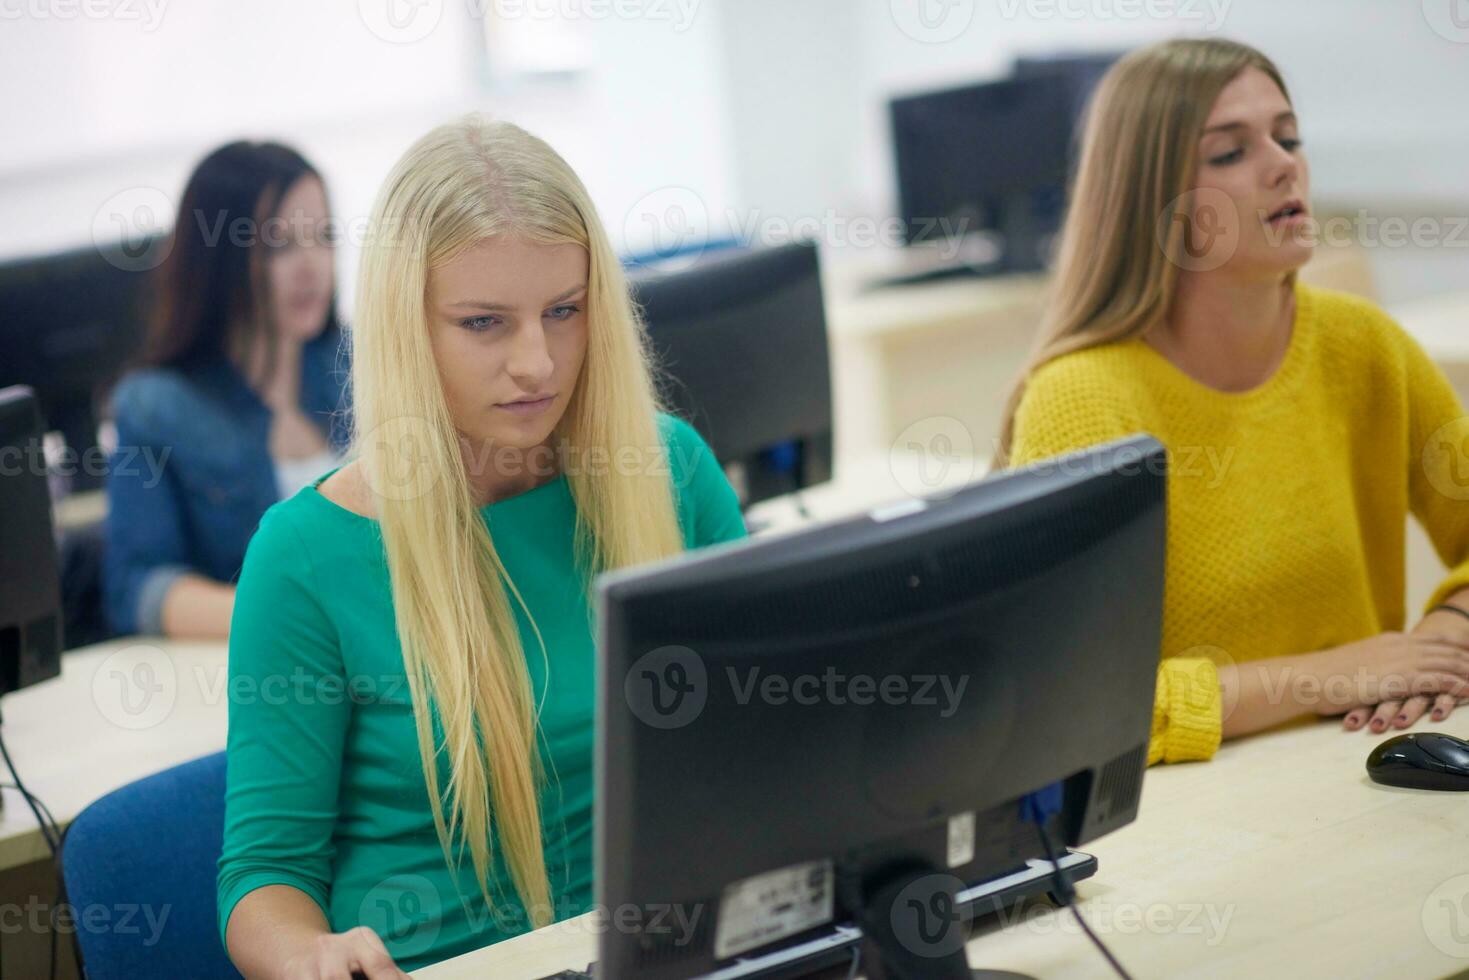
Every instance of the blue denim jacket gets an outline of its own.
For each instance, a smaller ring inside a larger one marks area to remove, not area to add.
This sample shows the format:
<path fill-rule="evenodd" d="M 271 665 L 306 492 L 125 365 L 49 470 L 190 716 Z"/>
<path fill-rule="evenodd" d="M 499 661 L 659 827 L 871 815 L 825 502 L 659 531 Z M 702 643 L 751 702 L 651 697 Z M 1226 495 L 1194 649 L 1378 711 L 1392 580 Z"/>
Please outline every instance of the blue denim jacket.
<path fill-rule="evenodd" d="M 112 395 L 118 443 L 109 465 L 104 584 L 108 619 L 117 633 L 162 633 L 161 610 L 165 594 L 181 575 L 192 572 L 227 583 L 236 579 L 249 540 L 265 510 L 280 499 L 275 471 L 268 449 L 271 413 L 230 363 L 220 362 L 187 374 L 172 368 L 149 368 L 128 374 Z M 331 329 L 303 348 L 301 408 L 322 427 L 334 449 L 343 450 L 348 435 L 345 350 L 340 332 Z"/>

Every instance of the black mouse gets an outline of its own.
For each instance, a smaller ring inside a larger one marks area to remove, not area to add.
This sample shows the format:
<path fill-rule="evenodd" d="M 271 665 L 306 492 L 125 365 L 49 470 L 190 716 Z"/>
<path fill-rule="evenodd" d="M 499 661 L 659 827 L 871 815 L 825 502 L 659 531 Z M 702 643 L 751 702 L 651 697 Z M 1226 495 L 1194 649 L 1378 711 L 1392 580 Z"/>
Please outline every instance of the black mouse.
<path fill-rule="evenodd" d="M 1469 742 L 1446 734 L 1425 732 L 1398 735 L 1379 744 L 1369 755 L 1366 766 L 1370 779 L 1385 785 L 1408 788 L 1438 790 L 1469 791 Z"/>

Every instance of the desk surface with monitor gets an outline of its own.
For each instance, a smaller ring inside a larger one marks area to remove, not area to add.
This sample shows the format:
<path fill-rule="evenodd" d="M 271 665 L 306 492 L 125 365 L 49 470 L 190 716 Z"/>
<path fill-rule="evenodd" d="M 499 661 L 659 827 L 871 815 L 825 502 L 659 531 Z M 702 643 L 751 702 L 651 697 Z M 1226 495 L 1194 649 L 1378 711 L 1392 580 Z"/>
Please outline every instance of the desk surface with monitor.
<path fill-rule="evenodd" d="M 1122 963 L 1137 977 L 1345 977 L 1438 978 L 1469 969 L 1469 868 L 1463 860 L 1469 835 L 1469 811 L 1461 794 L 1391 789 L 1369 782 L 1363 767 L 1366 754 L 1380 738 L 1342 731 L 1335 720 L 1275 731 L 1225 745 L 1212 762 L 1149 769 L 1137 822 L 1086 847 L 1100 860 L 1097 876 L 1077 886 L 1083 915 Z M 1035 904 L 1011 921 L 982 928 L 968 947 L 972 966 L 1023 971 L 1046 979 L 1106 977 L 1108 967 L 1068 914 Z M 583 970 L 596 954 L 596 925 L 585 915 L 416 972 L 424 980 L 455 980 L 491 976 L 540 978 L 567 969 Z M 1469 711 L 1462 710 L 1443 722 L 1412 727 L 1469 736 Z"/>

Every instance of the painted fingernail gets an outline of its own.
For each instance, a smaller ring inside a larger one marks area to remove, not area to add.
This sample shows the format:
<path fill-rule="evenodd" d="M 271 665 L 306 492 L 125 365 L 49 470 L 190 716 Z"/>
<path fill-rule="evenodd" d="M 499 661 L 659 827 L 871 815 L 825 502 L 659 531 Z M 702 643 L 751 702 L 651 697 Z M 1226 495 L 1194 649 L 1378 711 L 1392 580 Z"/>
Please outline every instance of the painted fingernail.
<path fill-rule="evenodd" d="M 1444 712 L 1440 709 L 1436 710 L 1432 713 L 1432 718 L 1435 720 L 1441 720 L 1444 716 Z"/>
<path fill-rule="evenodd" d="M 1399 714 L 1395 720 L 1398 723 L 1404 723 L 1408 720 L 1406 714 Z"/>

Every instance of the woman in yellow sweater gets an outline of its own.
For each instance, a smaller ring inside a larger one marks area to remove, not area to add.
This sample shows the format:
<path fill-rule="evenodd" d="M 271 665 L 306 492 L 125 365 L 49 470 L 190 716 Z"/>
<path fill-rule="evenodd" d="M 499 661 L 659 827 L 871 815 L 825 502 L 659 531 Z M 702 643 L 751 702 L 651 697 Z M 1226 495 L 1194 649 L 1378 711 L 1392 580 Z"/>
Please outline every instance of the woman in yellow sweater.
<path fill-rule="evenodd" d="M 1150 762 L 1208 759 L 1223 739 L 1260 730 L 1304 714 L 1345 714 L 1345 728 L 1379 732 L 1412 724 L 1427 710 L 1442 719 L 1469 690 L 1469 422 L 1445 376 L 1388 316 L 1364 300 L 1300 285 L 1294 274 L 1311 256 L 1308 168 L 1281 73 L 1261 53 L 1240 44 L 1212 39 L 1167 42 L 1136 52 L 1115 65 L 1096 93 L 1059 253 L 1055 289 L 1032 360 L 1011 401 L 1000 442 L 1000 462 L 1019 465 L 1140 431 L 1154 433 L 1169 449 L 1169 535 L 1163 641 Z M 1410 512 L 1421 521 L 1451 571 L 1412 630 L 1405 634 L 1405 523 Z"/>

